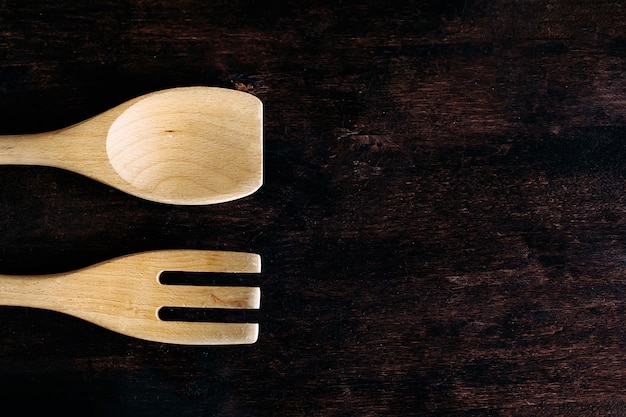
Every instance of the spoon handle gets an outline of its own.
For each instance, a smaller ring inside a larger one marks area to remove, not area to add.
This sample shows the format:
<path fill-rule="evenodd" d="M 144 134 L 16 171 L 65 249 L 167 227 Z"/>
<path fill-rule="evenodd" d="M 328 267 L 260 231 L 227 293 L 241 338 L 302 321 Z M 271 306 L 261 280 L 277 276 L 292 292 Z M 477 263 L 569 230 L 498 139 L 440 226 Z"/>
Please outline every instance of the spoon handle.
<path fill-rule="evenodd" d="M 0 136 L 0 164 L 11 165 L 48 165 L 58 159 L 59 155 L 54 155 L 55 146 L 50 146 L 52 141 L 50 133 L 40 133 L 42 134 L 14 135 Z"/>
<path fill-rule="evenodd" d="M 98 140 L 87 140 L 88 136 L 83 137 L 74 129 L 62 129 L 53 132 L 19 135 L 0 135 L 0 165 L 31 165 L 48 166 L 80 172 L 84 170 L 86 165 L 91 165 L 98 156 L 102 155 L 102 150 L 98 149 Z"/>

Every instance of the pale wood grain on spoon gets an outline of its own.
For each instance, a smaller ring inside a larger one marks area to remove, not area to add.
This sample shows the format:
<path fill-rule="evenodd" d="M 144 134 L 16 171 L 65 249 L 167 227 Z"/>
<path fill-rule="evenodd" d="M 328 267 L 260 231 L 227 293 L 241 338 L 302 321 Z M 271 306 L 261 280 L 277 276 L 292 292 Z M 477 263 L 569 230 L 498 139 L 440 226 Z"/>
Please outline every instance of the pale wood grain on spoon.
<path fill-rule="evenodd" d="M 0 164 L 35 165 L 51 166 L 75 172 L 107 184 L 129 194 L 156 202 L 187 205 L 211 204 L 234 200 L 252 194 L 263 184 L 263 107 L 260 100 L 248 93 L 215 87 L 183 87 L 158 91 L 128 101 L 108 111 L 83 122 L 57 131 L 36 134 L 0 136 Z"/>

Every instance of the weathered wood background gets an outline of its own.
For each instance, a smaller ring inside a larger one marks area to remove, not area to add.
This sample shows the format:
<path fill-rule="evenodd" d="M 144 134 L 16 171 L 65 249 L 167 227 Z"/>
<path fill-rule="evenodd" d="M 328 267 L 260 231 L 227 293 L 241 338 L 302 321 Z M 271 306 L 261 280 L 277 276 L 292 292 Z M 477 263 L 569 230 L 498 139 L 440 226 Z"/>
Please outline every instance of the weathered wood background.
<path fill-rule="evenodd" d="M 188 248 L 250 251 L 262 254 L 263 273 L 253 281 L 262 287 L 262 310 L 249 317 L 262 323 L 259 341 L 252 346 L 194 347 L 165 345 L 126 338 L 58 313 L 11 307 L 0 308 L 0 394 L 5 416 L 16 406 L 20 416 L 56 412 L 79 416 L 626 416 L 626 5 L 623 1 L 545 0 L 351 2 L 139 1 L 0 1 L 0 130 L 1 134 L 47 131 L 75 123 L 140 94 L 173 86 L 208 85 L 247 90 L 265 104 L 265 184 L 258 193 L 237 201 L 213 206 L 179 207 L 147 203 L 80 176 L 53 168 L 0 166 L 0 272 L 22 274 L 66 271 L 123 254 L 152 249 Z"/>

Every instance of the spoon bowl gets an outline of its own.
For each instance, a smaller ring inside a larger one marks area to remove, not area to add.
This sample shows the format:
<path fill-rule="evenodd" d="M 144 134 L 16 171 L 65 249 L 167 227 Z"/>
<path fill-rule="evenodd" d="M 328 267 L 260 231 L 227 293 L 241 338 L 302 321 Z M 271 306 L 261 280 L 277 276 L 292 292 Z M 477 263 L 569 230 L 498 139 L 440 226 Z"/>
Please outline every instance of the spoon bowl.
<path fill-rule="evenodd" d="M 234 200 L 252 194 L 262 185 L 263 175 L 262 117 L 263 109 L 260 100 L 248 93 L 215 87 L 185 87 L 157 91 L 128 101 L 86 121 L 57 131 L 27 135 L 0 136 L 0 164 L 39 165 L 55 167 L 79 173 L 130 194 L 147 200 L 170 204 L 191 205 L 212 204 Z"/>

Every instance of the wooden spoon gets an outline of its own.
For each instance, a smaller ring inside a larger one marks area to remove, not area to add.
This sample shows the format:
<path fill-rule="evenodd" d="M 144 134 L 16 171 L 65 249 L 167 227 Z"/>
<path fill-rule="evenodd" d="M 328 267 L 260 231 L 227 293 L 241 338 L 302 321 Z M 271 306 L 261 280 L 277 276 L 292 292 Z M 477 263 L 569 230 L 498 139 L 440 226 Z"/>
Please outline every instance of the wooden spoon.
<path fill-rule="evenodd" d="M 262 103 L 256 97 L 240 91 L 211 87 L 185 87 L 159 91 L 133 99 L 88 120 L 66 128 L 46 133 L 0 136 L 0 164 L 50 166 L 76 172 L 141 198 L 162 203 L 189 205 L 211 204 L 234 200 L 255 192 L 262 184 L 263 171 L 262 166 Z"/>

